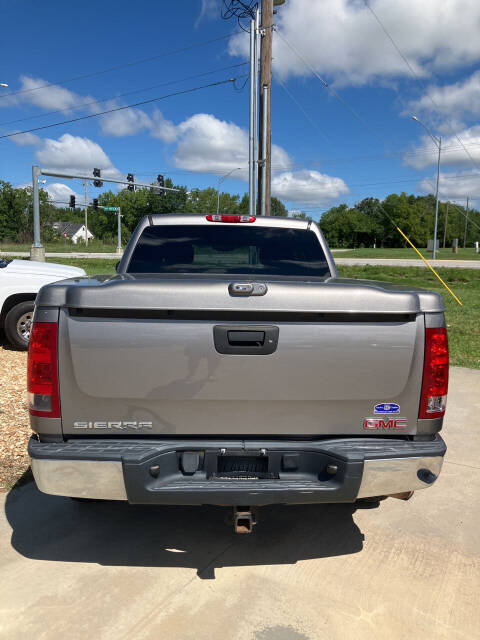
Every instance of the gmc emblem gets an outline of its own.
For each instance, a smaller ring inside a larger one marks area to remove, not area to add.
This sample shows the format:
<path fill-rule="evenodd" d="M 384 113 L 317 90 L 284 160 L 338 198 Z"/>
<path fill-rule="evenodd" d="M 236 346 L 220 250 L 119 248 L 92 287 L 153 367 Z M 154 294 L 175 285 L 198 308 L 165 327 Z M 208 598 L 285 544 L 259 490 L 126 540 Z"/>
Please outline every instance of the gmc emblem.
<path fill-rule="evenodd" d="M 386 420 L 382 418 L 365 418 L 363 426 L 364 429 L 375 430 L 400 429 L 407 429 L 407 418 L 394 418 Z"/>

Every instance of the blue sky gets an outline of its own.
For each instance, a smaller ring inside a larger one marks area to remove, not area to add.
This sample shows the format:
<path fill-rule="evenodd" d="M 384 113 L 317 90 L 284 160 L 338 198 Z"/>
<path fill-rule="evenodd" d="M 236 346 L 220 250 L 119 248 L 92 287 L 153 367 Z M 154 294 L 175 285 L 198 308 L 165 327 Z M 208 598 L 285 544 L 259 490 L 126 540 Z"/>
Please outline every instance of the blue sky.
<path fill-rule="evenodd" d="M 0 81 L 10 86 L 0 90 L 0 135 L 65 120 L 234 77 L 237 82 L 180 95 L 133 109 L 0 140 L 0 178 L 18 185 L 30 182 L 33 162 L 52 169 L 90 173 L 95 165 L 112 178 L 135 172 L 138 180 L 152 181 L 159 172 L 190 188 L 216 185 L 218 176 L 241 166 L 221 187 L 233 194 L 247 192 L 248 66 L 224 69 L 244 62 L 249 40 L 233 20 L 221 20 L 219 0 L 144 1 L 140 3 L 103 1 L 81 5 L 54 0 L 44 3 L 1 1 L 2 24 Z M 441 196 L 462 203 L 468 194 L 473 201 L 480 200 L 480 37 L 480 3 L 469 0 L 370 0 L 370 6 L 400 50 L 401 55 L 362 0 L 287 0 L 274 19 L 282 36 L 274 34 L 274 82 L 272 92 L 273 192 L 291 209 L 302 209 L 317 217 L 328 207 L 343 202 L 351 204 L 367 196 L 383 197 L 392 192 L 433 193 L 437 149 L 421 127 L 410 119 L 415 112 L 443 142 Z M 82 193 L 81 183 L 50 178 L 46 186 L 54 198 L 65 198 L 71 192 Z M 344 104 L 323 86 L 312 69 L 329 83 Z M 98 75 L 90 75 L 117 66 L 121 68 Z M 202 46 L 195 45 L 234 34 Z M 150 57 L 151 61 L 125 66 Z M 99 192 L 90 186 L 90 198 Z M 63 83 L 75 76 L 89 76 Z M 170 53 L 190 46 L 188 51 Z"/>

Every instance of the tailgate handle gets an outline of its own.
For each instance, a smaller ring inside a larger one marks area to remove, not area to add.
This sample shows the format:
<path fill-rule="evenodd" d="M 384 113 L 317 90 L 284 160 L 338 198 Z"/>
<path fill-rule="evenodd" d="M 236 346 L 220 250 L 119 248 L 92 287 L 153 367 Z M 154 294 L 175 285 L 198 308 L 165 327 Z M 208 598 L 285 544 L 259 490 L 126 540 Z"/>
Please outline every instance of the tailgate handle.
<path fill-rule="evenodd" d="M 214 344 L 217 352 L 224 354 L 253 355 L 266 355 L 274 353 L 278 347 L 279 327 L 271 325 L 248 325 L 244 326 L 234 325 L 215 325 L 213 329 Z"/>
<path fill-rule="evenodd" d="M 247 346 L 256 347 L 263 346 L 265 339 L 265 332 L 259 331 L 239 331 L 236 330 L 232 331 L 227 331 L 228 341 L 231 346 Z"/>

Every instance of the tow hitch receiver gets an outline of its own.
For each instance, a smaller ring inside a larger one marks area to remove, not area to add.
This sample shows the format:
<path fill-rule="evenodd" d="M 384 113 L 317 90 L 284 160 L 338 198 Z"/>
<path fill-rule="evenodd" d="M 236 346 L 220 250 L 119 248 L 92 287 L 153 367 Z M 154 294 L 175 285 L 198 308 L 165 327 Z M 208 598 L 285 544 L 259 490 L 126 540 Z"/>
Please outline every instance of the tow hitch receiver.
<path fill-rule="evenodd" d="M 257 507 L 241 506 L 235 506 L 233 509 L 233 520 L 235 533 L 251 533 L 255 524 L 257 523 Z"/>

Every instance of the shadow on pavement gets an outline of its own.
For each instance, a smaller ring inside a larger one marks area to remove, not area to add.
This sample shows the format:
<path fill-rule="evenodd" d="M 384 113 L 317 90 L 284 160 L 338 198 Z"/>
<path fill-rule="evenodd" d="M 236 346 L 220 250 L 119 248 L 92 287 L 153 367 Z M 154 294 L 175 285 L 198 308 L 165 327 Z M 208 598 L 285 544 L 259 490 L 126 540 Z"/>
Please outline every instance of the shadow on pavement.
<path fill-rule="evenodd" d="M 293 564 L 301 560 L 357 553 L 362 549 L 364 537 L 351 517 L 359 504 L 274 506 L 262 507 L 259 512 L 259 522 L 251 535 L 235 534 L 228 522 L 232 508 L 207 506 L 134 506 L 124 502 L 106 502 L 80 503 L 64 498 L 40 493 L 33 482 L 12 489 L 7 497 L 5 508 L 7 517 L 12 529 L 12 547 L 26 558 L 50 561 L 93 563 L 110 566 L 183 567 L 195 569 L 199 577 L 210 580 L 215 577 L 215 568 L 230 566 Z"/>
<path fill-rule="evenodd" d="M 0 346 L 3 350 L 10 351 L 21 351 L 21 350 L 11 345 L 8 341 L 6 337 L 5 333 L 3 329 L 0 329 Z"/>

